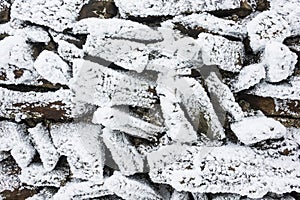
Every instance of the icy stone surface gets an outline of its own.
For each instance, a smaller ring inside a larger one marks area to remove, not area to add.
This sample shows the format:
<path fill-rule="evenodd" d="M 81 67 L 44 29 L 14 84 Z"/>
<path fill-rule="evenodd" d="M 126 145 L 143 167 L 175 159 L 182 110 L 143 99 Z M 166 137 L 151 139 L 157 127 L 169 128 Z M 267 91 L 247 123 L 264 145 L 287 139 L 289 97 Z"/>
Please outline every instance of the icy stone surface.
<path fill-rule="evenodd" d="M 67 85 L 69 77 L 71 76 L 69 74 L 70 68 L 67 63 L 66 63 L 56 54 L 50 51 L 44 50 L 44 51 L 40 53 L 36 60 L 34 64 L 34 67 L 39 74 L 45 79 L 53 83 L 54 84 L 58 83 Z"/>
<path fill-rule="evenodd" d="M 205 81 L 209 91 L 211 95 L 217 96 L 216 97 L 218 102 L 221 107 L 228 113 L 229 113 L 234 121 L 238 121 L 242 119 L 244 116 L 244 114 L 241 108 L 237 102 L 235 102 L 235 99 L 232 92 L 230 90 L 228 86 L 223 83 L 222 82 L 217 76 L 215 72 L 211 72 L 210 74 Z"/>
<path fill-rule="evenodd" d="M 200 147 L 192 146 L 174 145 L 163 147 L 157 151 L 152 153 L 148 157 L 148 162 L 150 166 L 150 176 L 153 181 L 159 183 L 166 183 L 172 185 L 175 189 L 180 191 L 222 193 L 236 193 L 242 195 L 246 195 L 251 198 L 258 198 L 262 197 L 268 192 L 274 192 L 280 194 L 292 191 L 299 191 L 299 178 L 297 178 L 300 169 L 299 162 L 295 162 L 295 158 L 287 156 L 275 156 L 273 157 L 268 154 L 268 150 L 265 151 L 257 150 L 251 148 L 229 144 L 225 146 L 204 146 Z M 183 160 L 189 160 L 184 163 Z"/>
<path fill-rule="evenodd" d="M 37 124 L 36 127 L 28 129 L 29 134 L 34 146 L 38 152 L 42 161 L 45 170 L 50 171 L 54 169 L 59 159 L 59 155 L 51 140 L 49 132 L 46 127 L 45 127 L 41 124 Z"/>
<path fill-rule="evenodd" d="M 240 0 L 223 0 L 219 1 L 205 0 L 206 1 L 198 0 L 173 0 L 169 1 L 157 0 L 153 1 L 147 0 L 136 1 L 132 0 L 114 0 L 119 10 L 122 17 L 131 16 L 138 16 L 142 17 L 153 16 L 159 16 L 176 15 L 187 12 L 211 11 L 214 10 L 229 9 L 240 8 Z"/>
<path fill-rule="evenodd" d="M 44 189 L 43 189 L 38 193 L 34 195 L 33 196 L 26 199 L 27 200 L 46 200 L 51 199 L 55 192 L 56 191 L 46 188 Z"/>
<path fill-rule="evenodd" d="M 171 198 L 169 199 L 172 200 L 188 200 L 189 198 L 189 193 L 187 192 L 179 192 L 175 190 L 172 194 Z"/>
<path fill-rule="evenodd" d="M 144 171 L 144 157 L 140 154 L 138 152 L 134 146 L 130 142 L 128 137 L 123 133 L 117 131 L 113 131 L 107 128 L 106 127 L 103 131 L 102 137 L 105 144 L 111 152 L 113 160 L 115 161 L 119 168 L 122 174 L 126 175 L 130 175 Z"/>
<path fill-rule="evenodd" d="M 279 42 L 283 42 L 284 39 L 289 36 L 291 31 L 289 26 L 286 20 L 282 18 L 282 16 L 276 12 L 274 11 L 265 11 L 256 16 L 252 21 L 247 24 L 247 28 L 248 34 L 250 38 L 250 44 L 253 51 L 257 51 L 262 50 L 267 43 L 274 41 Z"/>
<path fill-rule="evenodd" d="M 81 49 L 80 49 L 73 44 L 70 43 L 63 40 L 60 40 L 56 43 L 58 43 L 58 50 L 57 50 L 60 57 L 65 60 L 72 63 L 74 59 L 81 58 L 83 58 L 84 54 L 83 50 Z M 68 69 L 67 72 L 69 71 L 69 67 L 66 69 Z M 68 72 L 67 75 L 66 73 L 67 77 L 68 77 Z"/>
<path fill-rule="evenodd" d="M 60 168 L 53 170 L 49 172 L 43 168 L 43 165 L 34 163 L 29 166 L 25 168 L 23 168 L 19 177 L 21 181 L 21 182 L 25 183 L 29 185 L 38 186 L 47 186 L 60 187 L 67 177 L 69 172 L 66 168 Z"/>
<path fill-rule="evenodd" d="M 112 192 L 124 199 L 155 199 L 159 200 L 163 198 L 162 197 L 144 181 L 132 179 L 122 175 L 122 174 L 118 172 L 114 172 L 114 174 L 105 180 L 104 185 L 107 188 Z M 135 188 L 135 191 L 131 191 L 131 188 Z"/>
<path fill-rule="evenodd" d="M 244 27 L 242 23 L 233 21 L 234 20 L 228 20 L 216 17 L 208 13 L 203 12 L 205 13 L 186 15 L 188 16 L 177 16 L 173 19 L 173 23 L 178 23 L 188 28 L 194 29 L 201 28 L 205 30 L 207 30 L 212 33 L 226 36 L 230 36 L 238 38 L 245 38 L 247 35 L 247 30 L 245 26 Z"/>
<path fill-rule="evenodd" d="M 31 1 L 21 0 L 15 0 L 12 5 L 11 12 L 11 17 L 17 19 L 30 21 L 30 22 L 42 25 L 47 26 L 57 31 L 61 32 L 67 28 L 71 28 L 75 21 L 78 15 L 81 8 L 84 4 L 88 2 L 87 0 L 75 0 L 61 1 L 57 0 L 49 2 L 46 2 L 42 0 L 35 0 Z"/>
<path fill-rule="evenodd" d="M 100 184 L 103 180 L 103 166 L 105 161 L 103 145 L 100 136 L 101 130 L 100 126 L 79 122 L 81 123 L 71 123 L 59 124 L 51 126 L 50 131 L 53 141 L 56 148 L 60 155 L 66 156 L 72 172 L 72 177 L 76 178 L 80 178 L 86 180 L 94 181 Z"/>
<path fill-rule="evenodd" d="M 19 179 L 18 176 L 18 167 L 15 163 L 11 163 L 10 161 L 5 160 L 0 162 L 0 192 L 2 192 L 6 190 L 13 190 L 16 188 L 20 187 L 21 184 Z"/>
<path fill-rule="evenodd" d="M 204 33 L 200 33 L 197 40 L 197 41 L 200 47 L 201 45 L 203 63 L 207 65 L 218 65 L 220 69 L 222 69 L 226 71 L 237 72 L 241 70 L 243 62 L 244 54 L 244 47 L 242 43 L 241 42 L 231 41 L 221 36 L 215 36 L 210 34 Z"/>
<path fill-rule="evenodd" d="M 271 118 L 268 118 L 264 116 L 256 116 L 252 117 L 249 117 L 245 118 L 238 122 L 231 124 L 231 129 L 241 142 L 247 145 L 252 144 L 268 139 L 275 139 L 280 138 L 286 135 L 286 128 L 279 122 Z"/>
<path fill-rule="evenodd" d="M 265 79 L 266 75 L 265 67 L 263 63 L 259 63 L 257 64 L 253 64 L 243 67 L 240 72 L 236 79 L 233 81 L 231 90 L 232 89 L 235 92 L 239 92 L 243 90 L 248 89 L 253 86 L 257 84 L 263 79 Z"/>
<path fill-rule="evenodd" d="M 110 128 L 110 129 L 119 131 L 124 132 L 133 136 L 142 138 L 147 139 L 154 139 L 160 133 L 164 131 L 165 129 L 163 128 L 147 122 L 130 114 L 128 110 L 124 109 L 121 109 L 105 107 L 103 108 L 98 108 L 93 117 L 93 123 L 100 124 Z"/>
<path fill-rule="evenodd" d="M 279 82 L 285 79 L 291 75 L 293 74 L 297 60 L 297 55 L 291 51 L 290 51 L 288 47 L 278 42 L 273 42 L 266 45 L 262 59 L 264 63 L 266 66 L 266 80 L 270 82 Z"/>

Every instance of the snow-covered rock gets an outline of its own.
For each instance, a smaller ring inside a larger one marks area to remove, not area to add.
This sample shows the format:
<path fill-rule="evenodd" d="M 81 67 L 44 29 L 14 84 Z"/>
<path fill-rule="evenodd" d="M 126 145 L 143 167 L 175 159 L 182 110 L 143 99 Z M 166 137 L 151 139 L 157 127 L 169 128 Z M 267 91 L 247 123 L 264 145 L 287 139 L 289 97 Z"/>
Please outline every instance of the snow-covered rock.
<path fill-rule="evenodd" d="M 21 0 L 15 0 L 12 5 L 11 10 L 11 17 L 17 19 L 29 21 L 36 24 L 47 26 L 57 31 L 61 32 L 66 29 L 72 27 L 75 22 L 81 8 L 85 3 L 88 3 L 88 0 L 77 0 L 73 1 L 73 0 L 62 1 L 58 0 L 50 1 L 45 2 L 44 0 L 35 0 L 31 1 Z"/>
<path fill-rule="evenodd" d="M 250 45 L 252 49 L 256 52 L 263 49 L 267 43 L 276 41 L 277 42 L 283 42 L 284 39 L 289 36 L 291 32 L 290 27 L 285 19 L 283 19 L 281 15 L 274 11 L 264 11 L 256 16 L 254 19 L 247 24 L 247 29 L 250 41 Z"/>
<path fill-rule="evenodd" d="M 264 116 L 256 116 L 252 117 L 249 117 L 245 118 L 238 122 L 233 123 L 230 127 L 234 133 L 242 143 L 248 145 L 263 141 L 263 140 L 272 139 L 277 139 L 282 137 L 286 135 L 286 128 L 279 122 L 271 118 L 268 118 Z"/>
<path fill-rule="evenodd" d="M 58 83 L 67 85 L 70 78 L 70 68 L 67 63 L 66 63 L 55 53 L 51 51 L 45 50 L 41 52 L 34 63 L 34 67 L 39 74 L 45 79 L 53 83 L 54 84 Z"/>
<path fill-rule="evenodd" d="M 123 133 L 117 131 L 113 131 L 107 128 L 106 127 L 103 131 L 102 137 L 105 144 L 111 152 L 112 158 L 118 166 L 120 170 L 123 175 L 132 175 L 136 173 L 139 173 L 144 172 L 144 158 L 136 149 L 130 142 L 128 137 Z"/>
<path fill-rule="evenodd" d="M 201 48 L 202 52 L 202 59 L 204 64 L 207 65 L 218 65 L 220 69 L 222 69 L 226 71 L 237 72 L 241 70 L 243 62 L 244 56 L 244 47 L 242 42 L 232 41 L 229 40 L 221 36 L 216 36 L 206 33 L 200 33 L 197 40 L 198 44 Z"/>
<path fill-rule="evenodd" d="M 263 53 L 262 60 L 266 67 L 266 80 L 270 82 L 279 82 L 285 79 L 293 74 L 297 60 L 297 55 L 291 51 L 290 51 L 288 47 L 278 42 L 271 42 L 265 46 L 264 55 Z"/>
<path fill-rule="evenodd" d="M 49 132 L 46 127 L 45 127 L 41 124 L 37 124 L 34 128 L 30 128 L 28 129 L 29 135 L 34 146 L 38 152 L 41 160 L 45 169 L 45 170 L 50 171 L 54 169 L 59 159 L 59 155 L 56 149 L 53 144 L 49 134 Z"/>
<path fill-rule="evenodd" d="M 239 92 L 243 90 L 248 89 L 253 86 L 257 84 L 263 79 L 265 79 L 266 75 L 265 67 L 263 63 L 259 63 L 257 64 L 253 64 L 243 67 L 238 75 L 235 80 L 232 81 L 232 87 L 231 87 L 234 92 Z"/>
<path fill-rule="evenodd" d="M 51 125 L 50 132 L 53 142 L 59 154 L 62 155 L 67 156 L 68 163 L 69 163 L 73 178 L 79 178 L 85 180 L 95 181 L 97 183 L 103 183 L 103 169 L 105 160 L 104 151 L 104 147 L 102 141 L 100 137 L 101 130 L 100 126 L 88 124 L 83 122 L 77 123 L 68 123 Z"/>
<path fill-rule="evenodd" d="M 225 9 L 234 9 L 240 7 L 240 0 L 224 0 L 218 1 L 208 0 L 204 1 L 200 0 L 173 0 L 169 1 L 157 0 L 153 1 L 149 0 L 142 0 L 138 1 L 130 0 L 115 0 L 116 5 L 119 9 L 119 11 L 122 17 L 131 16 L 143 17 L 152 16 L 167 16 L 169 15 L 174 16 L 183 13 L 190 12 L 211 11 Z"/>

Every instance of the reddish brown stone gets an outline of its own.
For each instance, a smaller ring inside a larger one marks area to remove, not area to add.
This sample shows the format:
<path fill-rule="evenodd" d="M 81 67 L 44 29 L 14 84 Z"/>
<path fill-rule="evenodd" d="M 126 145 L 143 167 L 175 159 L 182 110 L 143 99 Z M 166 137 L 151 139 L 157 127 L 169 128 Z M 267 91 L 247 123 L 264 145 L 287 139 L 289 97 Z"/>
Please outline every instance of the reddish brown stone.
<path fill-rule="evenodd" d="M 107 18 L 111 18 L 117 15 L 117 8 L 114 3 L 115 2 L 107 1 L 91 1 L 90 3 L 83 6 L 79 14 L 78 20 L 80 20 L 86 18 L 94 17 Z"/>

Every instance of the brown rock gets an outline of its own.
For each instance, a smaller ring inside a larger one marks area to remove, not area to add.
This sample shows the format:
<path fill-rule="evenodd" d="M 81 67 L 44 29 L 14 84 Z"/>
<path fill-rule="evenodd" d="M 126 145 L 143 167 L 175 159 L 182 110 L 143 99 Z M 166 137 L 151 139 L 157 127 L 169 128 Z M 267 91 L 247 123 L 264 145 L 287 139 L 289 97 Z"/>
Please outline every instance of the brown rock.
<path fill-rule="evenodd" d="M 4 8 L 6 9 L 0 10 L 0 24 L 3 23 L 5 23 L 9 21 L 10 19 L 10 12 L 9 8 Z"/>
<path fill-rule="evenodd" d="M 111 18 L 117 15 L 117 8 L 114 3 L 115 2 L 109 1 L 98 1 L 92 0 L 87 4 L 83 6 L 79 14 L 78 20 L 80 20 L 86 18 L 94 17 L 105 18 Z"/>

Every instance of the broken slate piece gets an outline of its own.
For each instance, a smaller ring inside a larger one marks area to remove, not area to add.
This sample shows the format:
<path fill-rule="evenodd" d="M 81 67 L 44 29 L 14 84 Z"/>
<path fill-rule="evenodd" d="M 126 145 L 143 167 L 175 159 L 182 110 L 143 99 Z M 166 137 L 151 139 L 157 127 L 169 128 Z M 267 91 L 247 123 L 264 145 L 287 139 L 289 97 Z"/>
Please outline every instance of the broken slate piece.
<path fill-rule="evenodd" d="M 217 36 L 206 33 L 200 33 L 197 40 L 199 46 L 201 46 L 203 63 L 206 65 L 218 65 L 219 68 L 226 71 L 235 72 L 239 72 L 242 67 L 244 56 L 244 47 L 242 42 L 231 41 L 221 36 Z"/>
<path fill-rule="evenodd" d="M 103 131 L 102 137 L 104 142 L 106 146 L 110 151 L 113 159 L 118 166 L 120 170 L 123 175 L 132 175 L 136 173 L 140 173 L 144 172 L 144 159 L 143 157 L 130 142 L 128 137 L 123 133 L 117 131 L 113 131 L 107 128 L 106 127 Z"/>
<path fill-rule="evenodd" d="M 264 53 L 262 57 L 263 63 L 265 64 L 266 68 L 266 81 L 271 82 L 279 82 L 286 79 L 287 78 L 293 74 L 297 60 L 297 54 L 290 51 L 288 47 L 281 43 L 277 42 L 272 42 L 268 44 L 267 44 L 265 48 Z"/>
<path fill-rule="evenodd" d="M 46 127 L 41 124 L 37 124 L 36 127 L 28 129 L 29 135 L 33 143 L 39 154 L 45 170 L 50 171 L 54 169 L 59 159 L 59 155 L 56 149 L 53 144 L 49 134 L 49 132 Z"/>
<path fill-rule="evenodd" d="M 286 135 L 286 128 L 279 122 L 271 118 L 268 118 L 264 116 L 256 116 L 252 117 L 249 117 L 245 118 L 238 122 L 231 124 L 231 128 L 234 133 L 242 143 L 248 145 L 263 141 L 263 140 L 272 139 L 277 139 L 282 137 Z"/>

